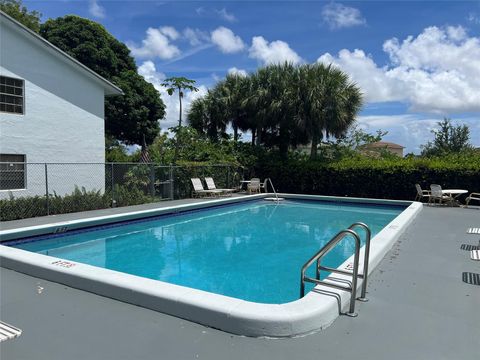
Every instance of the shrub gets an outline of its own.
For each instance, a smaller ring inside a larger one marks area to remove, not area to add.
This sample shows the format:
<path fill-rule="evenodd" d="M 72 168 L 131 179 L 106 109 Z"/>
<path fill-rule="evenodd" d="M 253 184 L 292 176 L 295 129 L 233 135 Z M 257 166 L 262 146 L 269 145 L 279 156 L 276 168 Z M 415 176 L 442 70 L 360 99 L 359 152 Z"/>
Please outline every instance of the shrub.
<path fill-rule="evenodd" d="M 47 211 L 47 201 L 46 196 L 23 197 L 15 198 L 11 195 L 9 199 L 0 199 L 0 221 L 7 221 L 42 216 L 76 212 L 108 208 L 112 206 L 112 193 L 109 191 L 103 193 L 99 190 L 94 190 L 88 191 L 84 188 L 75 187 L 75 190 L 70 194 L 62 196 L 55 194 L 50 194 L 48 200 L 48 214 Z M 115 188 L 114 197 L 116 202 L 116 206 L 124 206 L 135 205 L 158 201 L 157 198 L 147 195 L 140 189 L 133 186 L 123 186 L 117 185 Z"/>
<path fill-rule="evenodd" d="M 269 161 L 265 159 L 255 167 L 255 174 L 263 178 L 270 176 L 278 192 L 283 192 L 328 195 L 412 200 L 415 196 L 414 183 L 420 183 L 425 189 L 434 182 L 445 188 L 460 188 L 475 191 L 480 191 L 480 157 L 457 155 L 443 158 L 431 158 L 375 159 L 359 156 L 344 159 L 334 162 L 322 162 L 305 160 L 281 161 Z"/>

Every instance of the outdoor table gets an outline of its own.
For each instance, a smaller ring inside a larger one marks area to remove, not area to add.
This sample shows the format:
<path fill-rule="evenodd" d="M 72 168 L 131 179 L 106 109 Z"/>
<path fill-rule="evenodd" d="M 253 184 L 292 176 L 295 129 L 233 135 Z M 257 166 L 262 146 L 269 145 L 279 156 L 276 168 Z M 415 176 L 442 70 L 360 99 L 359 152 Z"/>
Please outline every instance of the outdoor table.
<path fill-rule="evenodd" d="M 249 180 L 243 180 L 241 181 L 240 182 L 240 190 L 242 190 L 244 186 L 248 185 L 248 184 L 252 182 Z M 245 190 L 246 192 L 246 189 Z"/>
<path fill-rule="evenodd" d="M 458 205 L 459 205 L 459 201 L 457 199 L 460 195 L 468 193 L 468 190 L 458 189 L 443 189 L 442 192 L 443 195 L 448 195 L 452 198 L 451 203 L 453 205 L 457 204 Z"/>

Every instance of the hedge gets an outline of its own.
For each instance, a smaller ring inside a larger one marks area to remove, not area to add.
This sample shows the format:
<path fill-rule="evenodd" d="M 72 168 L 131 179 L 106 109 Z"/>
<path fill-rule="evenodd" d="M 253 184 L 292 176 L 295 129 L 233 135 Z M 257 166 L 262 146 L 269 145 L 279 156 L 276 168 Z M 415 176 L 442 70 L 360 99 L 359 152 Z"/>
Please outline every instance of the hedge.
<path fill-rule="evenodd" d="M 47 201 L 45 196 L 20 197 L 0 200 L 0 221 L 7 221 L 42 216 L 68 213 L 109 208 L 112 206 L 112 195 L 110 191 L 102 193 L 96 190 L 86 191 L 85 188 L 79 189 L 77 186 L 72 193 L 62 196 L 55 194 L 49 194 L 47 214 Z M 119 207 L 124 206 L 135 205 L 158 201 L 159 199 L 151 196 L 145 195 L 143 191 L 134 187 L 115 186 L 115 205 Z"/>
<path fill-rule="evenodd" d="M 278 192 L 375 198 L 413 200 L 416 194 L 414 184 L 418 183 L 427 190 L 432 183 L 438 184 L 445 188 L 457 188 L 480 192 L 480 156 L 463 157 L 459 156 L 447 158 L 441 159 L 419 159 L 415 158 L 395 159 L 374 159 L 361 157 L 341 160 L 337 162 L 301 161 L 264 161 L 255 167 L 255 175 L 262 178 L 270 177 Z"/>

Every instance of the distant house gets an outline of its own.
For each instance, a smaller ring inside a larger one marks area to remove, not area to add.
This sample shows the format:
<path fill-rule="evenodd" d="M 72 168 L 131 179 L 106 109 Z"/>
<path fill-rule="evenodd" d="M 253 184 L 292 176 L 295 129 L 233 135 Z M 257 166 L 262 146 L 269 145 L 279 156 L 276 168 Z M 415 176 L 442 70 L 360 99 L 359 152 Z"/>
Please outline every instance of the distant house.
<path fill-rule="evenodd" d="M 45 170 L 43 165 L 32 165 L 36 163 L 95 163 L 100 164 L 105 162 L 104 117 L 104 96 L 121 95 L 122 90 L 4 13 L 0 11 L 0 198 L 10 194 L 17 196 L 45 194 Z M 104 189 L 104 165 L 71 167 L 59 165 L 49 167 L 50 193 L 65 194 L 73 191 L 74 185 L 83 186 L 87 189 Z M 18 164 L 26 162 L 28 166 Z"/>
<path fill-rule="evenodd" d="M 366 153 L 373 152 L 380 152 L 378 151 L 384 150 L 398 156 L 403 157 L 403 149 L 406 148 L 402 146 L 391 142 L 379 141 L 362 146 L 362 152 Z"/>

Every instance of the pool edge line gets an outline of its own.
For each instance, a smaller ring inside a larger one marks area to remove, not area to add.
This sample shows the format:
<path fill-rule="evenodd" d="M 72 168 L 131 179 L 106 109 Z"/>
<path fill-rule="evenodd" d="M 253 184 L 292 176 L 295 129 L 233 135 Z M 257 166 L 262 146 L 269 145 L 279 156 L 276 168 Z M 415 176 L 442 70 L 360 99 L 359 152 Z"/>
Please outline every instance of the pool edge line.
<path fill-rule="evenodd" d="M 56 258 L 0 245 L 0 266 L 16 271 L 90 292 L 171 315 L 236 334 L 257 337 L 263 336 L 274 337 L 291 337 L 313 332 L 327 327 L 339 316 L 339 304 L 334 298 L 311 291 L 302 299 L 283 304 L 264 304 L 251 302 L 181 286 L 75 262 L 66 261 Z M 372 239 L 369 274 L 373 271 L 401 234 L 423 207 L 421 203 L 390 200 L 382 200 L 328 197 L 311 195 L 289 194 L 280 194 L 292 199 L 304 199 L 352 202 L 367 202 L 377 204 L 389 204 L 410 205 Z M 156 211 L 171 211 L 175 208 L 202 208 L 214 204 L 241 202 L 247 200 L 242 198 L 217 200 L 144 211 L 142 213 L 151 214 Z M 335 291 L 340 296 L 342 309 L 348 305 L 349 293 L 344 291 Z M 342 263 L 339 268 L 346 268 L 352 260 L 353 256 Z M 249 196 L 248 199 L 260 199 L 271 194 Z M 57 226 L 61 223 L 42 225 L 43 230 Z M 328 288 L 317 286 L 315 291 L 321 291 Z M 139 211 L 126 214 L 135 216 L 139 215 Z"/>

